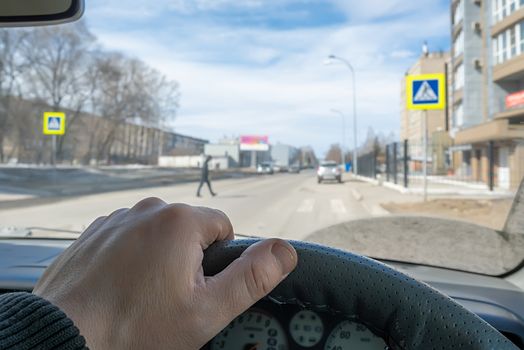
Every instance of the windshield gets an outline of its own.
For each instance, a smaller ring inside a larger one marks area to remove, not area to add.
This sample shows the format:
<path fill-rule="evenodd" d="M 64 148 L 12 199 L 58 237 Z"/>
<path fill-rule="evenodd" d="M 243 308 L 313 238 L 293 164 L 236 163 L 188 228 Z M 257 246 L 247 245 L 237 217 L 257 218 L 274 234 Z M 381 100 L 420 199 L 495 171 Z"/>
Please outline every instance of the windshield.
<path fill-rule="evenodd" d="M 404 1 L 301 1 L 161 1 L 157 2 L 88 0 L 84 17 L 77 23 L 46 27 L 0 30 L 0 237 L 77 237 L 94 219 L 153 195 L 167 201 L 219 208 L 229 216 L 238 235 L 307 240 L 377 258 L 499 275 L 511 270 L 524 259 L 523 228 L 510 224 L 522 209 L 510 211 L 524 174 L 524 45 L 520 38 L 524 24 L 524 15 L 514 13 L 523 5 L 460 0 Z"/>

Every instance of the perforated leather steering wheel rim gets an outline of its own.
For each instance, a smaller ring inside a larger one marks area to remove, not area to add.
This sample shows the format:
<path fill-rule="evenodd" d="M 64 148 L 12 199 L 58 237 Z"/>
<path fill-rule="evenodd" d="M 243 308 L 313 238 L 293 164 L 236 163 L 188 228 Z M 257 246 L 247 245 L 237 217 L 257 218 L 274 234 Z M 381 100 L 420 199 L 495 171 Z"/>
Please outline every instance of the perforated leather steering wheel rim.
<path fill-rule="evenodd" d="M 469 349 L 517 349 L 511 342 L 486 322 L 460 305 L 450 298 L 424 283 L 414 279 L 378 261 L 347 252 L 306 242 L 290 241 L 297 251 L 298 259 L 297 268 L 269 294 L 269 298 L 280 303 L 303 305 L 308 308 L 336 313 L 351 319 L 358 319 L 376 332 L 382 335 L 392 349 L 422 349 L 426 350 Z M 217 242 L 205 251 L 203 264 L 205 276 L 212 276 L 224 269 L 246 249 L 260 240 L 252 239 Z"/>

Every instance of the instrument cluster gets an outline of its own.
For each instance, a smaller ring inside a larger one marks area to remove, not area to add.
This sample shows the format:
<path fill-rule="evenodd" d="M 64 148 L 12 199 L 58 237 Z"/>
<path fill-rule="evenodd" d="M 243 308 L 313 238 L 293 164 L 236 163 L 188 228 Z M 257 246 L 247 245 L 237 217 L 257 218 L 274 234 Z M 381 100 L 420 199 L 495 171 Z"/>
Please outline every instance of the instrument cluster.
<path fill-rule="evenodd" d="M 318 312 L 293 305 L 281 305 L 265 300 L 260 302 L 232 321 L 229 325 L 207 344 L 204 349 L 211 350 L 294 350 L 298 349 L 317 350 L 338 350 L 347 349 L 380 350 L 389 349 L 383 339 L 375 334 L 366 326 L 356 320 L 351 320 L 325 312 Z"/>

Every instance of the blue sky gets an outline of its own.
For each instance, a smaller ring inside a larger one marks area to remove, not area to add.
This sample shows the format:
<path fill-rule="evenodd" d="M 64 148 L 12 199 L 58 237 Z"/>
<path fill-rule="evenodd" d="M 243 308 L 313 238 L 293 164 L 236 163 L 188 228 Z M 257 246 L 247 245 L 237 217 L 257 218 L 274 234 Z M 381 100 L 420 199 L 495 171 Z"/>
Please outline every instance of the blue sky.
<path fill-rule="evenodd" d="M 85 18 L 104 48 L 121 51 L 141 59 L 181 83 L 181 108 L 172 126 L 176 131 L 215 141 L 225 135 L 255 134 L 268 135 L 272 143 L 281 142 L 299 146 L 312 144 L 320 155 L 332 144 L 341 142 L 341 119 L 329 110 L 335 108 L 346 113 L 348 121 L 347 135 L 351 135 L 352 97 L 349 71 L 341 65 L 322 65 L 327 55 L 334 54 L 348 59 L 356 69 L 359 124 L 359 139 L 363 141 L 369 126 L 382 133 L 399 132 L 401 79 L 404 73 L 417 59 L 423 41 L 427 40 L 431 50 L 449 50 L 449 0 L 207 0 L 88 0 Z M 348 136 L 347 143 L 352 144 L 352 137 Z"/>

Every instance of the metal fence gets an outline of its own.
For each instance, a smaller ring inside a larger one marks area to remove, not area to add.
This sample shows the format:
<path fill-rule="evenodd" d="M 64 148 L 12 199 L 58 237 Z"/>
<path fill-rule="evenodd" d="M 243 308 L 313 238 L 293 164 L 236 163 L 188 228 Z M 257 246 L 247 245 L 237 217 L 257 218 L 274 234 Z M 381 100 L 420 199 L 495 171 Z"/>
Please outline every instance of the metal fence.
<path fill-rule="evenodd" d="M 376 178 L 379 169 L 377 169 L 378 164 L 377 159 L 377 153 L 373 152 L 358 157 L 358 175 L 371 178 Z"/>
<path fill-rule="evenodd" d="M 419 187 L 423 186 L 424 178 L 424 144 L 410 142 L 406 141 L 388 144 L 380 155 L 375 152 L 359 156 L 359 175 L 375 179 L 380 173 L 383 180 L 408 188 Z M 483 181 L 467 159 L 462 156 L 460 162 L 454 161 L 453 147 L 449 144 L 434 142 L 427 145 L 427 179 L 434 187 L 466 184 L 470 187 L 485 189 L 489 186 L 489 181 Z"/>

